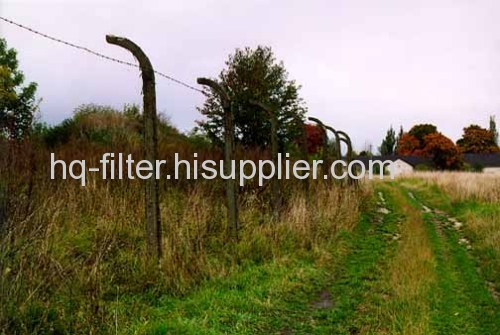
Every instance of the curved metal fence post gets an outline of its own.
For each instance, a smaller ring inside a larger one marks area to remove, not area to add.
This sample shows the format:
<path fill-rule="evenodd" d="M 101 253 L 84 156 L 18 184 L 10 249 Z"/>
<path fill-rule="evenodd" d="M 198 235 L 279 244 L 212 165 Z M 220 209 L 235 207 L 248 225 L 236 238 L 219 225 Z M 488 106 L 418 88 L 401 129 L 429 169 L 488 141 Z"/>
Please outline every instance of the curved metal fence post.
<path fill-rule="evenodd" d="M 342 131 L 337 131 L 337 132 L 340 136 L 340 140 L 347 144 L 347 148 L 346 161 L 348 165 L 352 160 L 352 152 L 353 152 L 351 139 L 350 138 L 346 132 Z M 348 181 L 349 185 L 357 185 L 357 180 L 352 178 L 348 175 Z"/>
<path fill-rule="evenodd" d="M 314 117 L 309 117 L 308 120 L 314 122 L 322 129 L 323 133 L 323 142 L 322 155 L 323 163 L 322 167 L 323 175 L 329 175 L 329 168 L 330 162 L 329 164 L 328 145 L 328 137 L 326 128 L 322 121 Z"/>
<path fill-rule="evenodd" d="M 278 126 L 277 109 L 265 104 L 251 99 L 250 103 L 260 108 L 266 112 L 270 118 L 271 130 L 271 147 L 272 159 L 275 169 L 279 168 L 278 167 Z M 280 208 L 281 204 L 280 189 L 279 180 L 277 176 L 278 171 L 276 171 L 271 182 L 272 194 L 273 199 L 272 203 L 273 215 L 275 220 L 279 220 Z"/>
<path fill-rule="evenodd" d="M 336 159 L 341 159 L 342 157 L 341 153 L 340 140 L 339 134 L 335 129 L 330 126 L 326 125 L 323 126 L 334 135 L 335 139 L 333 146 L 334 155 L 332 156 Z"/>
<path fill-rule="evenodd" d="M 341 145 L 340 143 L 341 139 L 339 135 L 339 134 L 340 133 L 330 126 L 326 125 L 324 125 L 326 129 L 330 131 L 334 136 L 335 140 L 334 141 L 333 147 L 334 155 L 334 159 L 339 160 L 343 159 L 342 158 Z M 342 167 L 337 164 L 335 167 L 335 173 L 336 175 L 340 175 Z"/>
<path fill-rule="evenodd" d="M 303 157 L 306 161 L 309 161 L 308 142 L 308 138 L 307 134 L 306 127 L 303 120 L 299 118 L 296 118 L 296 122 L 301 125 L 302 132 L 299 145 L 299 148 Z M 310 185 L 309 178 L 305 178 L 303 181 L 303 185 L 304 191 L 306 198 L 306 202 L 309 203 L 309 193 Z"/>
<path fill-rule="evenodd" d="M 234 117 L 230 98 L 226 90 L 218 83 L 213 80 L 206 78 L 197 78 L 197 84 L 208 86 L 220 97 L 224 113 L 224 138 L 225 142 L 224 151 L 224 172 L 227 177 L 231 174 L 231 163 L 234 158 Z M 238 239 L 238 233 L 239 227 L 238 216 L 237 197 L 235 180 L 229 177 L 226 181 L 226 192 L 229 228 L 232 225 L 234 229 L 234 236 L 237 241 Z"/>
<path fill-rule="evenodd" d="M 132 53 L 139 63 L 143 82 L 144 134 L 144 141 L 145 159 L 152 163 L 152 167 L 156 166 L 158 148 L 157 131 L 157 114 L 156 107 L 155 76 L 154 71 L 151 63 L 149 59 L 139 46 L 127 38 L 110 35 L 106 35 L 106 41 L 110 44 L 119 46 L 127 50 Z M 148 252 L 152 255 L 156 254 L 156 258 L 160 259 L 162 255 L 162 232 L 160 211 L 159 204 L 159 193 L 158 180 L 154 177 L 145 180 L 145 205 L 146 223 L 148 246 Z"/>

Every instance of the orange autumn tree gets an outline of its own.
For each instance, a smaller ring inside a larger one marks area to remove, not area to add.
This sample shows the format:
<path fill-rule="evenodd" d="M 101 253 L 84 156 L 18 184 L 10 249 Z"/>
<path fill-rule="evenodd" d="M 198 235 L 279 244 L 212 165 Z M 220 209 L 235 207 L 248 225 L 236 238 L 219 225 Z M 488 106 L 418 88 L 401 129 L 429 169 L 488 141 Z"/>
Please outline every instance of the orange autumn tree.
<path fill-rule="evenodd" d="M 397 154 L 404 156 L 413 156 L 426 157 L 431 159 L 436 168 L 441 169 L 457 169 L 461 167 L 462 163 L 459 149 L 454 143 L 454 142 L 442 134 L 438 132 L 435 126 L 428 124 L 423 124 L 412 127 L 408 133 L 404 133 L 399 140 Z"/>
<path fill-rule="evenodd" d="M 457 144 L 463 153 L 495 153 L 500 151 L 498 147 L 495 142 L 495 135 L 491 131 L 481 127 L 477 125 L 471 125 L 463 129 L 464 131 L 462 138 L 457 141 Z"/>
<path fill-rule="evenodd" d="M 458 148 L 451 139 L 438 132 L 424 136 L 424 141 L 425 145 L 421 152 L 422 156 L 431 158 L 435 166 L 439 169 L 447 169 L 452 170 L 461 168 L 463 162 Z"/>
<path fill-rule="evenodd" d="M 412 127 L 409 132 L 405 133 L 401 136 L 399 140 L 397 154 L 407 156 L 422 156 L 422 151 L 425 146 L 425 136 L 437 132 L 436 126 L 429 124 L 419 124 Z"/>
<path fill-rule="evenodd" d="M 420 145 L 419 141 L 415 136 L 411 135 L 408 133 L 403 133 L 403 134 L 399 140 L 399 142 L 397 148 L 397 154 L 405 156 L 411 156 L 416 155 L 418 156 L 417 152 L 420 151 L 419 146 Z"/>

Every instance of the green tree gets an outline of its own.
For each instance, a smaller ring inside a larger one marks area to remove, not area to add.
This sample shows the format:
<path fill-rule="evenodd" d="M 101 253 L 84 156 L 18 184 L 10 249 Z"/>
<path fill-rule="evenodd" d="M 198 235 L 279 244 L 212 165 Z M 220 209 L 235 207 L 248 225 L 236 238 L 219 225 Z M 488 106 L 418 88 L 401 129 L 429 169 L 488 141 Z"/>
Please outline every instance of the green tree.
<path fill-rule="evenodd" d="M 399 144 L 404 133 L 403 127 L 401 124 L 400 127 L 398 134 L 396 138 L 396 142 L 394 152 L 395 154 L 399 152 Z"/>
<path fill-rule="evenodd" d="M 391 126 L 387 132 L 385 137 L 383 140 L 379 149 L 380 154 L 383 155 L 394 155 L 395 153 L 396 143 L 397 143 L 395 131 L 391 124 Z"/>
<path fill-rule="evenodd" d="M 24 75 L 18 68 L 17 52 L 13 49 L 8 47 L 5 39 L 0 39 L 0 135 L 5 135 L 12 139 L 20 139 L 26 136 L 31 128 L 33 120 L 33 116 L 37 108 L 37 104 L 35 96 L 37 85 L 32 82 L 24 86 Z"/>
<path fill-rule="evenodd" d="M 260 108 L 252 104 L 250 100 L 254 100 L 265 103 L 278 110 L 278 137 L 281 148 L 286 145 L 294 143 L 303 131 L 304 116 L 306 109 L 304 102 L 299 96 L 298 92 L 300 88 L 294 81 L 288 79 L 288 74 L 282 62 L 277 62 L 270 47 L 259 46 L 255 49 L 236 49 L 235 53 L 228 58 L 225 69 L 219 75 L 219 82 L 227 91 L 231 99 L 234 112 L 235 142 L 248 146 L 257 146 L 264 147 L 269 145 L 271 128 L 268 115 Z M 223 140 L 223 120 L 222 107 L 217 95 L 206 88 L 207 98 L 202 107 L 197 109 L 208 119 L 199 122 L 200 129 L 213 141 L 220 144 Z"/>
<path fill-rule="evenodd" d="M 496 145 L 498 146 L 499 144 L 499 137 L 498 130 L 497 130 L 495 117 L 492 115 L 489 120 L 489 131 L 493 134 L 493 138 Z"/>
<path fill-rule="evenodd" d="M 437 133 L 437 127 L 431 124 L 420 124 L 412 127 L 408 133 L 409 133 L 409 135 L 413 136 L 419 141 L 419 145 L 417 149 L 422 149 L 425 145 L 425 137 L 430 134 Z"/>

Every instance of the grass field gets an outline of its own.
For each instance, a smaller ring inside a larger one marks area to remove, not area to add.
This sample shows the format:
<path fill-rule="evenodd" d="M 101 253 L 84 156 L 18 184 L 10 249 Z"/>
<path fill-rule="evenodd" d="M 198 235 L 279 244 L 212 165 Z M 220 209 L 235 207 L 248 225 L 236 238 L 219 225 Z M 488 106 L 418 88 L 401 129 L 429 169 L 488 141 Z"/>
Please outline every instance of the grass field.
<path fill-rule="evenodd" d="M 500 312 L 498 298 L 498 258 L 499 244 L 491 244 L 484 230 L 499 232 L 499 205 L 488 200 L 455 200 L 432 181 L 415 178 L 375 185 L 377 201 L 361 215 L 358 225 L 353 230 L 340 233 L 336 243 L 329 248 L 330 258 L 327 262 L 311 259 L 301 262 L 290 260 L 284 267 L 272 264 L 265 267 L 253 268 L 230 281 L 207 286 L 185 300 L 166 300 L 154 309 L 155 317 L 151 324 L 138 323 L 130 332 L 153 334 L 176 333 L 305 334 L 498 334 L 500 330 Z"/>
<path fill-rule="evenodd" d="M 369 183 L 356 190 L 316 184 L 312 201 L 298 191 L 290 193 L 289 205 L 278 223 L 270 216 L 262 216 L 258 203 L 248 198 L 241 214 L 245 224 L 238 243 L 222 238 L 228 229 L 223 225 L 224 207 L 206 189 L 172 190 L 164 195 L 162 213 L 170 213 L 164 242 L 167 256 L 158 268 L 139 261 L 144 257 L 140 220 L 141 202 L 137 201 L 139 189 L 132 184 L 126 191 L 97 184 L 84 192 L 66 185 L 64 199 L 57 193 L 38 200 L 39 207 L 2 241 L 1 314 L 2 334 L 386 334 L 500 334 L 500 216 L 498 177 L 476 174 L 424 173 L 410 178 Z"/>

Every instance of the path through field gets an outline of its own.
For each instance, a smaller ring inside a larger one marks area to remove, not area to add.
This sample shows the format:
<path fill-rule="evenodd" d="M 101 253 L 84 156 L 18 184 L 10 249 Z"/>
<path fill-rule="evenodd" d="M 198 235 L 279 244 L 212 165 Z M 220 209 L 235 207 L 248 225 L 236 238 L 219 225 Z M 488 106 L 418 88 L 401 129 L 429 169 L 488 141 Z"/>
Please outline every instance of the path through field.
<path fill-rule="evenodd" d="M 371 214 L 364 217 L 355 233 L 348 238 L 348 250 L 326 289 L 320 295 L 323 299 L 327 296 L 328 304 L 311 303 L 309 311 L 299 311 L 291 318 L 292 324 L 282 330 L 282 334 L 490 334 L 500 334 L 500 312 L 497 294 L 482 277 L 474 259 L 469 252 L 471 248 L 470 242 L 462 236 L 460 230 L 463 224 L 448 213 L 431 207 L 421 199 L 419 190 L 404 183 L 392 183 L 379 186 L 376 214 Z"/>
<path fill-rule="evenodd" d="M 159 320 L 147 333 L 162 334 L 166 333 L 245 334 L 468 334 L 494 335 L 500 334 L 500 307 L 495 286 L 484 278 L 477 260 L 471 252 L 471 243 L 462 233 L 463 223 L 445 211 L 433 207 L 434 202 L 429 201 L 429 189 L 408 181 L 377 183 L 374 206 L 363 214 L 357 227 L 351 232 L 342 233 L 331 253 L 332 259 L 324 269 L 317 270 L 317 261 L 292 263 L 287 267 L 256 268 L 244 277 L 235 278 L 231 284 L 217 283 L 185 301 L 157 309 Z"/>

